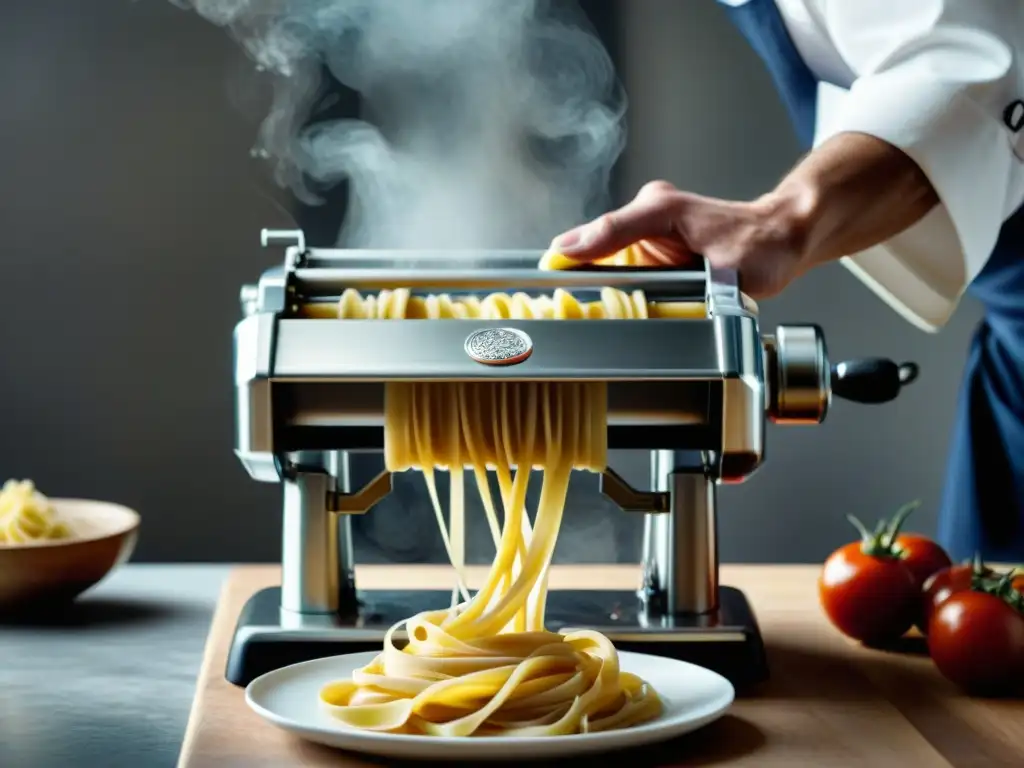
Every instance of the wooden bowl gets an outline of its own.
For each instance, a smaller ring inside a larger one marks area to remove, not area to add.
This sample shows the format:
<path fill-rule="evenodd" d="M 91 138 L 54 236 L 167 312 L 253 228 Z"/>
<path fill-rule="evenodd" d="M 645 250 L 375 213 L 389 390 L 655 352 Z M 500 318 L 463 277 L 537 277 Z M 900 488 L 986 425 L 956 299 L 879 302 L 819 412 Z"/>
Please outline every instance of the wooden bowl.
<path fill-rule="evenodd" d="M 17 544 L 0 544 L 0 613 L 47 610 L 61 603 L 69 602 L 102 579 L 117 566 L 128 560 L 134 550 L 140 520 L 137 512 L 117 504 L 92 500 L 50 498 L 57 516 L 71 531 L 70 538 Z"/>

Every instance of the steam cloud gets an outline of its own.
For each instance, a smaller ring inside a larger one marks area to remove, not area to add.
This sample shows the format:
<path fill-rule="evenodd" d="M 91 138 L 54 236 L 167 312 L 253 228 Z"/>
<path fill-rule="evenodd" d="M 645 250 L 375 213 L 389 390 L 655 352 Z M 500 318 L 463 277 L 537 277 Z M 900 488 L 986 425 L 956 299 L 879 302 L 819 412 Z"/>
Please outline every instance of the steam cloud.
<path fill-rule="evenodd" d="M 277 181 L 308 202 L 319 201 L 318 192 L 347 179 L 350 183 L 350 204 L 338 243 L 348 247 L 387 248 L 480 248 L 543 247 L 554 234 L 606 209 L 609 174 L 623 147 L 625 101 L 607 53 L 571 0 L 554 4 L 545 0 L 170 0 L 229 30 L 259 67 L 275 75 L 274 105 L 262 127 L 256 152 L 273 160 Z M 326 72 L 361 95 L 365 120 L 310 121 Z"/>

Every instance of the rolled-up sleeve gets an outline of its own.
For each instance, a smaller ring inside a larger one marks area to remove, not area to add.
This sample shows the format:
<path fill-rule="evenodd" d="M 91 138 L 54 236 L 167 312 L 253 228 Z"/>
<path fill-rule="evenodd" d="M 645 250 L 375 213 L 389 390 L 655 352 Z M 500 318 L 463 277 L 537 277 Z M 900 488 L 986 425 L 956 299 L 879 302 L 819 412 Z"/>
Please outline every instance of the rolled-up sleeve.
<path fill-rule="evenodd" d="M 880 246 L 845 259 L 847 266 L 906 317 L 928 330 L 938 329 L 950 318 L 964 290 L 989 260 L 1003 224 L 1024 201 L 1024 153 L 1014 105 L 1024 98 L 1024 3 L 1013 0 L 861 0 L 821 4 L 825 25 L 835 45 L 855 75 L 853 84 L 820 121 L 815 143 L 820 144 L 841 133 L 858 132 L 874 136 L 904 151 L 926 173 L 942 204 L 914 226 Z"/>

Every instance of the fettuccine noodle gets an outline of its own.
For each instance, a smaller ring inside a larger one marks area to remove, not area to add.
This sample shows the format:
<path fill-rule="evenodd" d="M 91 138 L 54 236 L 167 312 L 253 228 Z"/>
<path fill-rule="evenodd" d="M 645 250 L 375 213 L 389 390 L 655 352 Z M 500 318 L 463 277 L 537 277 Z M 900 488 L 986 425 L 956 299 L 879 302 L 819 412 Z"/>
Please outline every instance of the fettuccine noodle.
<path fill-rule="evenodd" d="M 363 296 L 357 291 L 350 289 L 343 294 L 339 303 L 338 313 L 341 318 L 358 319 L 647 319 L 653 306 L 649 305 L 643 292 L 638 290 L 630 294 L 611 288 L 603 288 L 598 302 L 581 302 L 565 290 L 557 289 L 552 296 L 532 297 L 525 293 L 492 293 L 481 299 L 471 296 L 452 297 L 446 294 L 414 297 L 408 289 L 385 290 L 376 295 Z M 705 315 L 703 305 L 698 305 L 701 318 Z"/>
<path fill-rule="evenodd" d="M 550 736 L 626 728 L 658 717 L 662 704 L 654 690 L 641 679 L 620 669 L 617 653 L 609 639 L 596 631 L 547 632 L 544 623 L 548 573 L 573 468 L 601 472 L 606 466 L 607 387 L 602 383 L 495 382 L 398 382 L 385 385 L 385 464 L 390 472 L 421 469 L 464 600 L 450 609 L 422 613 L 404 622 L 409 640 L 403 649 L 394 644 L 395 625 L 387 632 L 382 653 L 348 680 L 328 683 L 320 693 L 324 707 L 348 726 L 375 731 L 452 736 Z M 598 309 L 587 309 L 568 293 L 557 290 L 553 297 L 492 294 L 482 300 L 442 296 L 412 297 L 408 290 L 384 291 L 372 298 L 348 290 L 340 300 L 339 317 L 401 319 L 416 315 L 427 318 L 645 318 L 647 303 L 643 294 L 604 289 Z M 485 585 L 470 598 L 465 588 L 463 468 L 470 467 L 477 484 L 497 551 Z M 542 490 L 533 527 L 524 509 L 530 468 L 544 471 Z M 446 531 L 434 475 L 437 469 L 451 472 L 450 525 Z M 500 529 L 487 477 L 489 468 L 497 474 L 504 514 Z"/>
<path fill-rule="evenodd" d="M 634 244 L 618 251 L 611 255 L 593 262 L 593 266 L 612 267 L 633 267 L 642 266 L 646 263 L 639 245 Z M 538 266 L 541 270 L 552 271 L 568 270 L 577 267 L 579 263 L 561 253 L 554 251 L 548 251 L 543 255 Z"/>
<path fill-rule="evenodd" d="M 30 480 L 8 480 L 0 491 L 0 544 L 18 544 L 36 541 L 51 540 L 68 538 L 71 534 L 66 525 L 56 519 L 54 510 L 48 499 L 38 491 Z"/>

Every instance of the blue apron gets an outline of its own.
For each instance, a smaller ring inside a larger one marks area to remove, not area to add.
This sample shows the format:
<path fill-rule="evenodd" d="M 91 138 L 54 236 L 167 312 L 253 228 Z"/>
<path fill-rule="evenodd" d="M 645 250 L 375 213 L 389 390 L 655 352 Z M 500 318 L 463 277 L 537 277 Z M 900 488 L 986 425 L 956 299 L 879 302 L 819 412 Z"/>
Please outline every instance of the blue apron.
<path fill-rule="evenodd" d="M 967 291 L 982 303 L 985 313 L 971 343 L 955 419 L 940 510 L 938 539 L 956 561 L 980 552 L 986 560 L 1024 563 L 1024 206 L 1004 224 L 990 260 Z M 806 65 L 789 36 L 774 0 L 752 0 L 739 5 L 724 4 L 731 18 L 764 61 L 806 149 L 813 144 L 818 81 Z"/>

